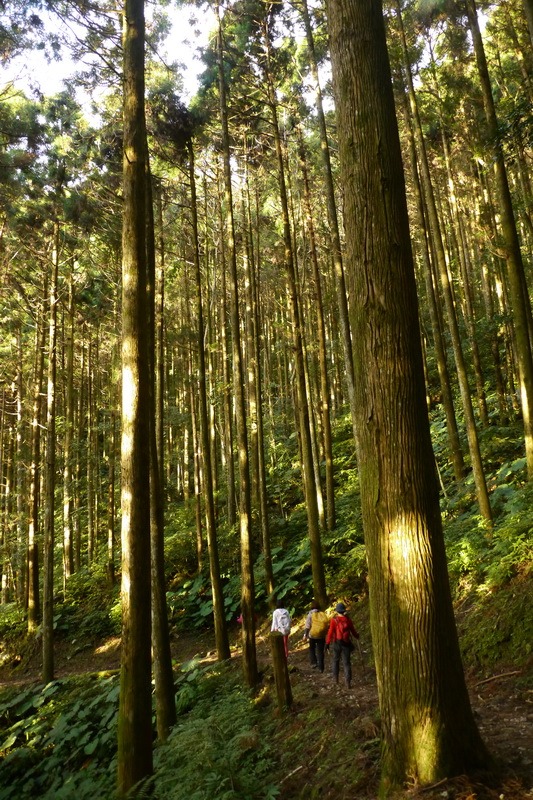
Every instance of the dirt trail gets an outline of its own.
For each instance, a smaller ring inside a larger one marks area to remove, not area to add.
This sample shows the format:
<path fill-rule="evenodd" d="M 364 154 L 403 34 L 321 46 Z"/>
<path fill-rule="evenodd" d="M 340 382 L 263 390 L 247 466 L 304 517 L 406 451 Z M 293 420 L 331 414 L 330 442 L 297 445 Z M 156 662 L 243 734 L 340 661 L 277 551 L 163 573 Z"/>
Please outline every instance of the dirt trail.
<path fill-rule="evenodd" d="M 460 779 L 428 789 L 409 792 L 408 797 L 474 800 L 523 800 L 533 797 L 533 691 L 524 687 L 526 672 L 510 668 L 484 679 L 474 675 L 468 677 L 470 696 L 477 722 L 485 742 L 498 761 L 506 765 L 508 775 L 500 785 L 492 789 Z M 315 707 L 318 713 L 326 706 L 331 716 L 331 725 L 348 727 L 360 746 L 358 769 L 367 773 L 367 785 L 358 793 L 322 795 L 337 800 L 358 800 L 375 797 L 377 769 L 377 747 L 369 756 L 368 743 L 375 742 L 378 736 L 378 703 L 375 672 L 366 653 L 362 664 L 360 652 L 356 649 L 352 656 L 352 687 L 348 691 L 344 686 L 342 672 L 339 685 L 335 685 L 331 676 L 331 656 L 327 655 L 324 674 L 311 668 L 307 646 L 298 632 L 290 638 L 289 667 L 294 693 L 297 699 L 293 713 L 294 724 L 298 724 L 298 715 Z M 120 665 L 120 637 L 110 637 L 97 645 L 77 651 L 68 643 L 59 641 L 56 648 L 56 678 L 91 672 L 117 670 Z M 172 644 L 173 657 L 183 663 L 195 656 L 210 660 L 216 657 L 212 633 L 175 634 Z M 0 667 L 0 688 L 40 681 L 40 647 L 38 643 L 18 667 L 14 662 Z M 258 662 L 261 670 L 267 669 L 270 662 L 268 630 L 262 629 L 258 637 Z M 281 796 L 285 798 L 301 797 L 296 789 L 291 790 L 291 783 L 298 784 L 303 777 L 301 772 L 292 779 L 289 774 Z M 239 658 L 238 648 L 234 643 L 234 657 Z M 233 641 L 237 639 L 239 631 L 233 631 Z"/>

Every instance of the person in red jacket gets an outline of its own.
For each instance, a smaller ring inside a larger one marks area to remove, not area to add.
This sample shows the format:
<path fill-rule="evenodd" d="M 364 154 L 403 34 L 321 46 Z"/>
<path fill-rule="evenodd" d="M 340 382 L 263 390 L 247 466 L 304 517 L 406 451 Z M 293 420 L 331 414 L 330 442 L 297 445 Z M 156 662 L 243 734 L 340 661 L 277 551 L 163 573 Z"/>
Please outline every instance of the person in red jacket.
<path fill-rule="evenodd" d="M 342 659 L 345 682 L 347 688 L 351 687 L 352 670 L 351 669 L 351 656 L 354 646 L 351 640 L 352 636 L 358 639 L 359 635 L 355 628 L 351 619 L 346 613 L 346 606 L 342 603 L 338 603 L 335 608 L 336 616 L 332 618 L 326 638 L 326 650 L 329 651 L 331 643 L 333 647 L 332 675 L 337 685 L 339 681 L 340 663 Z"/>

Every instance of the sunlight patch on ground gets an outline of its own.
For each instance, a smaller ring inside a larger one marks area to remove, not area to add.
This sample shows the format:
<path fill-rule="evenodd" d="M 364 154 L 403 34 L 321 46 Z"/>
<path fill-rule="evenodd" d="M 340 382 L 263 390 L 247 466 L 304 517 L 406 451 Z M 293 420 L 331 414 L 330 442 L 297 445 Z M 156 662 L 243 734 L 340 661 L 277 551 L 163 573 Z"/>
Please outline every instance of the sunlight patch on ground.
<path fill-rule="evenodd" d="M 113 650 L 117 649 L 120 645 L 120 637 L 116 636 L 111 638 L 107 640 L 101 645 L 95 648 L 94 652 L 96 655 L 100 655 L 108 653 Z"/>

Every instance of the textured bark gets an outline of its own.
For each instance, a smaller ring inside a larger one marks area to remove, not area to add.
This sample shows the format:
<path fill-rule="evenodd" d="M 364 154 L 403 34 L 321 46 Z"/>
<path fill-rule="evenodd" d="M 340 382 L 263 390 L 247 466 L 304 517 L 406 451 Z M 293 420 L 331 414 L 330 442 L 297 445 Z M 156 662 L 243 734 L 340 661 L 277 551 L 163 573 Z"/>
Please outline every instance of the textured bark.
<path fill-rule="evenodd" d="M 374 0 L 328 0 L 329 24 L 338 127 L 341 174 L 344 186 L 347 241 L 346 268 L 354 287 L 352 310 L 357 407 L 357 441 L 363 520 L 369 567 L 371 622 L 383 732 L 382 795 L 408 779 L 427 783 L 487 765 L 488 756 L 475 725 L 463 675 L 447 573 L 436 476 L 426 407 L 416 291 L 398 130 L 396 122 L 381 2 Z"/>
<path fill-rule="evenodd" d="M 276 691 L 278 710 L 281 713 L 286 712 L 292 705 L 293 699 L 286 654 L 285 653 L 283 637 L 279 632 L 274 632 L 270 634 L 272 662 Z"/>
<path fill-rule="evenodd" d="M 124 141 L 123 162 L 123 186 L 124 196 L 122 242 L 123 256 L 122 291 L 122 414 L 121 479 L 122 535 L 122 647 L 118 725 L 118 794 L 124 798 L 135 785 L 152 773 L 151 643 L 150 580 L 150 440 L 149 432 L 150 394 L 145 220 L 146 140 L 144 113 L 144 0 L 126 0 L 123 10 L 124 87 L 123 102 Z"/>

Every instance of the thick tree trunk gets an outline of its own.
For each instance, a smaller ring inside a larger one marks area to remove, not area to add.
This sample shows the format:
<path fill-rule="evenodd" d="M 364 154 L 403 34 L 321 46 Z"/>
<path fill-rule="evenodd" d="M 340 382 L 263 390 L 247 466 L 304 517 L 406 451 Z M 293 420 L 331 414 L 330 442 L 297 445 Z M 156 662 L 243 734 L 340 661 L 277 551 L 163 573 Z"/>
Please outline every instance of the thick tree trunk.
<path fill-rule="evenodd" d="M 148 328 L 145 199 L 146 185 L 146 138 L 144 112 L 144 0 L 126 0 L 123 11 L 124 90 L 123 99 L 124 146 L 123 157 L 123 183 L 124 197 L 122 243 L 123 253 L 122 302 L 122 487 L 121 496 L 122 518 L 122 648 L 118 726 L 118 794 L 124 798 L 135 785 L 152 773 L 151 628 L 150 599 L 151 595 L 150 562 L 150 381 Z"/>
<path fill-rule="evenodd" d="M 409 779 L 427 783 L 487 765 L 489 759 L 474 722 L 463 674 L 450 594 L 438 498 L 438 489 L 426 407 L 415 282 L 402 165 L 381 4 L 378 0 L 328 0 L 329 24 L 338 127 L 341 174 L 344 186 L 347 241 L 346 263 L 354 290 L 352 311 L 357 402 L 357 442 L 363 520 L 368 557 L 372 629 L 383 731 L 382 794 Z"/>

